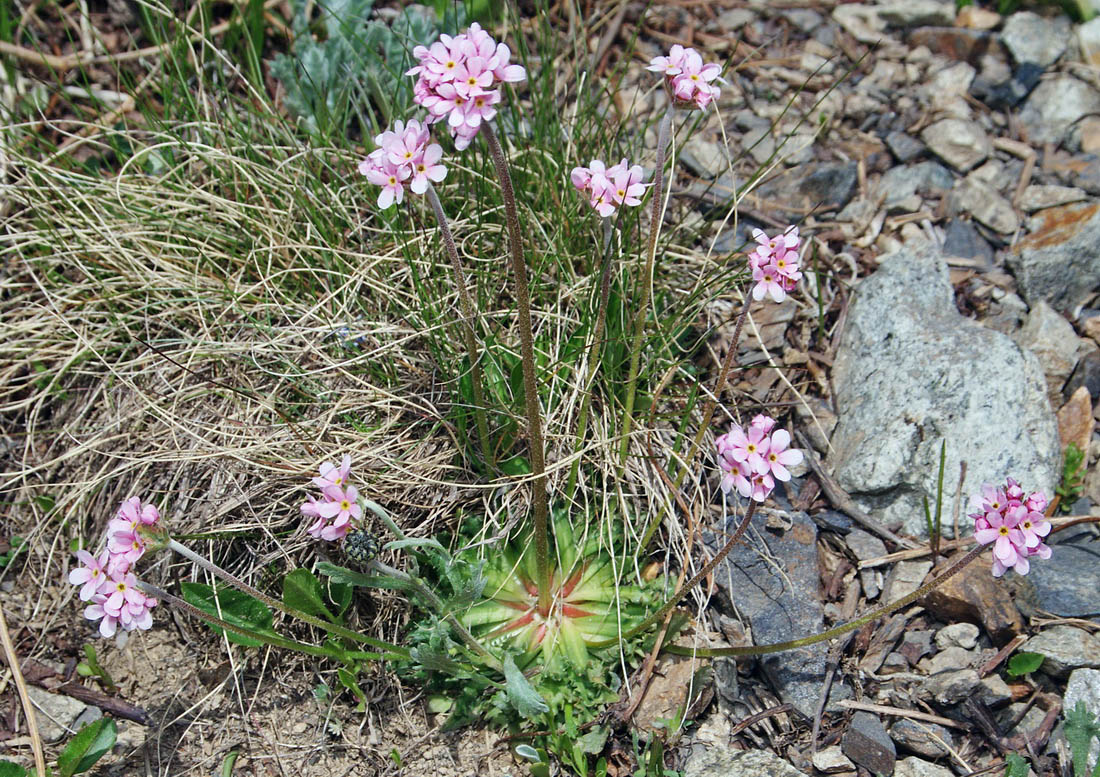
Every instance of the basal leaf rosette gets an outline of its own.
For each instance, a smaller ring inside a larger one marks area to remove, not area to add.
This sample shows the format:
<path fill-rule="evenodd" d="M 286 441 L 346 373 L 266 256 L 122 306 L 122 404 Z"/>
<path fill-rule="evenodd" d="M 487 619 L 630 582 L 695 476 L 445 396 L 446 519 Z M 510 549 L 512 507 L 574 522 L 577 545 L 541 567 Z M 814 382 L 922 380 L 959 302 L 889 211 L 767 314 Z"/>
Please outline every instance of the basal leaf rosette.
<path fill-rule="evenodd" d="M 576 536 L 567 518 L 557 517 L 553 523 L 554 567 L 552 571 L 550 605 L 545 611 L 540 610 L 534 544 L 529 532 L 487 561 L 485 599 L 467 610 L 461 619 L 466 627 L 490 649 L 505 648 L 516 654 L 517 665 L 524 668 L 537 661 L 546 669 L 561 668 L 565 662 L 577 669 L 585 668 L 590 658 L 589 644 L 613 638 L 640 622 L 656 606 L 657 592 L 649 586 L 617 584 L 617 565 L 606 548 L 595 537 L 584 541 Z"/>

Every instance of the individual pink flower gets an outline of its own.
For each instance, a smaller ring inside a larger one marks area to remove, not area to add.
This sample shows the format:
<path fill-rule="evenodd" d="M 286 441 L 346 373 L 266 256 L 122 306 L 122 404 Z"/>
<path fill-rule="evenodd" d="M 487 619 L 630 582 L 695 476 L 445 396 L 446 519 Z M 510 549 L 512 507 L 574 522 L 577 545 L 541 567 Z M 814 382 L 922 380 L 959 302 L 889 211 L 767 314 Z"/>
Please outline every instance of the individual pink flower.
<path fill-rule="evenodd" d="M 300 509 L 302 514 L 315 519 L 314 523 L 307 529 L 307 533 L 317 539 L 321 539 L 321 532 L 328 522 L 320 513 L 319 508 L 321 504 L 311 495 L 307 495 L 307 502 L 301 505 Z"/>
<path fill-rule="evenodd" d="M 92 622 L 99 621 L 99 630 L 101 635 L 106 638 L 110 638 L 116 633 L 119 620 L 119 613 L 109 614 L 102 605 L 106 598 L 103 594 L 98 594 L 93 598 L 92 603 L 85 608 L 83 612 L 84 617 Z"/>
<path fill-rule="evenodd" d="M 764 434 L 770 434 L 777 423 L 773 418 L 764 414 L 758 414 L 751 420 L 750 424 L 752 428 L 761 430 Z"/>
<path fill-rule="evenodd" d="M 673 46 L 668 56 L 659 56 L 652 59 L 647 69 L 664 74 L 666 87 L 678 106 L 704 109 L 721 93 L 716 83 L 725 83 L 720 77 L 721 67 L 716 64 L 704 64 L 701 56 L 694 48 L 686 48 L 678 44 Z"/>
<path fill-rule="evenodd" d="M 150 526 L 158 523 L 160 519 L 160 513 L 153 504 L 142 504 L 139 497 L 134 496 L 124 501 L 120 507 L 117 516 L 133 523 Z"/>
<path fill-rule="evenodd" d="M 383 187 L 378 197 L 377 204 L 379 208 L 385 210 L 394 204 L 403 202 L 404 192 L 403 182 L 411 175 L 411 171 L 405 166 L 398 167 L 387 161 L 374 165 L 369 164 L 369 160 L 365 160 L 359 164 L 359 171 L 366 176 L 370 183 Z"/>
<path fill-rule="evenodd" d="M 1026 505 L 1019 508 L 1025 511 L 1018 525 L 1019 530 L 1023 536 L 1025 545 L 1029 553 L 1041 545 L 1043 539 L 1051 532 L 1051 524 L 1045 520 L 1044 513 L 1028 509 Z"/>
<path fill-rule="evenodd" d="M 1025 503 L 1029 510 L 1043 514 L 1045 514 L 1049 501 L 1044 492 L 1040 491 L 1032 493 L 1026 497 Z"/>
<path fill-rule="evenodd" d="M 109 551 L 105 550 L 98 558 L 93 556 L 87 550 L 80 550 L 75 554 L 83 566 L 71 571 L 69 575 L 69 583 L 81 586 L 78 596 L 83 601 L 90 601 L 101 589 L 106 582 L 108 577 L 107 566 L 110 556 Z"/>
<path fill-rule="evenodd" d="M 108 550 L 110 554 L 109 567 L 111 574 L 120 571 L 124 571 L 139 560 L 146 550 L 146 542 L 139 528 L 117 530 L 108 537 Z"/>
<path fill-rule="evenodd" d="M 787 294 L 781 281 L 781 277 L 776 267 L 772 264 L 768 263 L 753 270 L 752 278 L 756 283 L 752 291 L 753 298 L 758 301 L 762 300 L 767 294 L 776 302 L 782 302 Z"/>
<path fill-rule="evenodd" d="M 319 476 L 312 479 L 313 484 L 322 489 L 332 486 L 345 486 L 350 475 L 351 465 L 351 456 L 345 453 L 338 468 L 333 462 L 326 461 L 319 466 Z"/>
<path fill-rule="evenodd" d="M 747 479 L 743 477 L 738 479 L 738 488 L 739 492 L 743 497 L 752 499 L 757 502 L 761 503 L 765 501 L 774 488 L 774 480 L 770 474 L 755 472 Z"/>
<path fill-rule="evenodd" d="M 670 78 L 680 74 L 684 63 L 685 49 L 681 44 L 674 44 L 667 56 L 659 56 L 652 59 L 646 69 L 655 72 L 659 72 Z"/>
<path fill-rule="evenodd" d="M 768 437 L 761 429 L 750 427 L 747 433 L 738 425 L 733 425 L 729 434 L 729 456 L 736 461 L 747 463 L 751 471 L 758 473 L 768 472 L 768 466 L 764 459 L 768 449 L 769 443 Z"/>
<path fill-rule="evenodd" d="M 422 194 L 427 191 L 429 182 L 437 183 L 442 181 L 446 176 L 446 167 L 439 162 L 442 156 L 442 148 L 437 144 L 431 144 L 424 151 L 422 157 L 413 164 L 410 188 L 415 194 Z"/>
<path fill-rule="evenodd" d="M 776 431 L 771 435 L 770 442 L 764 457 L 770 474 L 776 479 L 785 482 L 790 480 L 791 475 L 787 467 L 794 466 L 802 462 L 803 454 L 801 450 L 789 448 L 791 437 L 786 430 L 781 429 Z"/>
<path fill-rule="evenodd" d="M 1014 510 L 1004 515 L 997 512 L 987 512 L 984 517 L 989 528 L 984 528 L 975 532 L 975 539 L 982 544 L 993 544 L 993 555 L 996 560 L 1000 560 L 1005 567 L 1014 567 L 1017 559 L 1020 555 L 1026 556 L 1025 544 L 1023 535 L 1017 527 L 1022 516 L 1018 511 Z"/>

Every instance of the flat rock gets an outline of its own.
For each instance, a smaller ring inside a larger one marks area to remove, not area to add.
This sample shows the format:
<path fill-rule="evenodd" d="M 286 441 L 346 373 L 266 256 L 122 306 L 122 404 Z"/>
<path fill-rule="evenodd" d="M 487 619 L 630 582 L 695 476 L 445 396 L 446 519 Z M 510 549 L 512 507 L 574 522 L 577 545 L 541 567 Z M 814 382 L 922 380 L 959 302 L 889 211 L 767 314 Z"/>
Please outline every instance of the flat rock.
<path fill-rule="evenodd" d="M 1079 360 L 1075 369 L 1067 381 L 1063 389 L 1063 396 L 1067 397 L 1071 396 L 1079 389 L 1083 387 L 1087 389 L 1092 397 L 1100 397 L 1100 352 L 1092 350 L 1084 354 Z"/>
<path fill-rule="evenodd" d="M 1044 301 L 1040 300 L 1032 308 L 1022 328 L 1012 337 L 1020 346 L 1034 353 L 1042 366 L 1052 407 L 1059 407 L 1061 403 L 1061 389 L 1076 366 L 1079 340 L 1071 324 L 1060 314 Z"/>
<path fill-rule="evenodd" d="M 792 766 L 786 761 L 767 751 L 737 750 L 730 747 L 712 746 L 700 752 L 694 752 L 685 765 L 683 773 L 685 777 L 805 777 L 805 774 Z"/>
<path fill-rule="evenodd" d="M 937 25 L 945 26 L 953 24 L 955 20 L 955 8 L 953 3 L 940 0 L 889 0 L 878 5 L 878 14 L 887 24 L 902 27 Z"/>
<path fill-rule="evenodd" d="M 1028 594 L 1019 600 L 1022 608 L 1026 603 L 1032 603 L 1037 610 L 1063 617 L 1088 618 L 1096 619 L 1100 614 L 1100 597 L 1097 592 L 1100 582 L 1100 542 L 1086 533 L 1052 546 L 1054 553 L 1050 561 L 1033 563 L 1030 572 L 1020 583 Z"/>
<path fill-rule="evenodd" d="M 966 668 L 972 668 L 978 656 L 973 652 L 958 646 L 950 646 L 939 651 L 932 658 L 922 660 L 919 665 L 920 669 L 930 675 Z"/>
<path fill-rule="evenodd" d="M 726 171 L 728 166 L 727 154 L 724 147 L 718 143 L 706 139 L 699 136 L 693 136 L 684 146 L 681 152 L 681 159 L 687 167 L 700 176 L 708 179 L 713 178 Z"/>
<path fill-rule="evenodd" d="M 36 720 L 41 738 L 46 742 L 56 742 L 72 733 L 72 726 L 79 716 L 88 708 L 86 704 L 66 695 L 52 693 L 34 685 L 27 685 L 27 691 L 36 712 Z"/>
<path fill-rule="evenodd" d="M 835 745 L 818 751 L 813 754 L 811 761 L 815 769 L 825 773 L 834 773 L 851 771 L 855 770 L 855 764 L 845 756 L 839 746 Z"/>
<path fill-rule="evenodd" d="M 748 198 L 782 221 L 802 219 L 810 209 L 817 213 L 841 210 L 852 198 L 856 190 L 857 176 L 857 163 L 831 163 L 814 163 L 793 167 L 760 185 Z"/>
<path fill-rule="evenodd" d="M 859 710 L 853 716 L 841 741 L 841 747 L 844 754 L 858 765 L 877 775 L 891 775 L 894 771 L 896 756 L 896 749 L 879 718 L 871 713 Z"/>
<path fill-rule="evenodd" d="M 1052 18 L 1045 18 L 1031 12 L 1023 11 L 1011 15 L 1004 23 L 1001 34 L 1001 39 L 1017 63 L 1030 62 L 1045 67 L 1052 65 L 1066 50 L 1071 31 L 1070 19 L 1061 14 Z"/>
<path fill-rule="evenodd" d="M 974 30 L 991 30 L 1001 24 L 1002 18 L 1000 14 L 980 7 L 976 5 L 968 5 L 958 10 L 955 22 L 957 26 Z"/>
<path fill-rule="evenodd" d="M 985 54 L 1000 59 L 1007 54 L 997 35 L 988 31 L 953 27 L 926 27 L 913 30 L 908 39 L 911 47 L 926 46 L 932 53 L 977 65 Z"/>
<path fill-rule="evenodd" d="M 1061 443 L 1064 449 L 1072 443 L 1079 450 L 1083 452 L 1088 450 L 1095 424 L 1093 413 L 1091 396 L 1086 386 L 1080 386 L 1066 402 L 1057 414 L 1059 433 Z"/>
<path fill-rule="evenodd" d="M 992 144 L 986 132 L 977 123 L 956 119 L 944 119 L 928 126 L 921 132 L 921 137 L 930 150 L 950 165 L 964 173 L 986 159 L 992 152 Z"/>
<path fill-rule="evenodd" d="M 1078 42 L 1085 62 L 1094 66 L 1100 65 L 1100 16 L 1078 26 L 1077 31 Z"/>
<path fill-rule="evenodd" d="M 1039 653 L 1046 657 L 1039 671 L 1058 678 L 1064 678 L 1074 670 L 1083 668 L 1100 669 L 1100 638 L 1081 629 L 1066 625 L 1058 625 L 1045 630 L 1030 639 L 1021 646 L 1020 651 Z"/>
<path fill-rule="evenodd" d="M 1086 198 L 1086 193 L 1081 188 L 1033 184 L 1026 187 L 1020 196 L 1019 205 L 1021 209 L 1030 212 L 1081 201 Z"/>
<path fill-rule="evenodd" d="M 990 245 L 970 222 L 962 219 L 953 219 L 946 225 L 943 252 L 946 262 L 950 265 L 973 267 L 982 270 L 988 270 L 993 268 L 994 251 Z"/>
<path fill-rule="evenodd" d="M 1019 220 L 1011 203 L 990 185 L 972 175 L 957 183 L 952 193 L 952 202 L 955 211 L 969 214 L 977 221 L 999 233 L 1012 234 L 1019 228 Z"/>
<path fill-rule="evenodd" d="M 904 750 L 931 758 L 939 758 L 949 754 L 948 748 L 955 749 L 955 739 L 949 730 L 944 727 L 934 723 L 916 722 L 910 719 L 902 718 L 892 725 L 889 732 L 891 737 L 898 747 Z M 904 761 L 898 764 L 899 770 L 901 765 Z"/>
<path fill-rule="evenodd" d="M 895 777 L 955 777 L 951 770 L 915 757 L 910 757 L 898 762 L 895 771 Z"/>
<path fill-rule="evenodd" d="M 1032 63 L 1021 63 L 1006 79 L 996 81 L 982 77 L 975 79 L 970 90 L 971 95 L 995 110 L 1002 111 L 1015 107 L 1029 95 L 1039 83 L 1044 69 L 1039 65 Z"/>
<path fill-rule="evenodd" d="M 782 641 L 816 633 L 823 629 L 824 615 L 820 594 L 815 525 L 803 511 L 783 514 L 791 527 L 785 531 L 766 530 L 760 533 L 760 540 L 739 542 L 714 572 L 721 602 L 749 622 L 754 644 L 760 645 Z M 820 696 L 828 647 L 820 644 L 759 659 L 766 675 L 784 702 L 790 703 L 803 714 L 812 717 Z M 703 535 L 707 546 L 716 551 L 721 545 L 720 538 L 730 536 L 740 519 L 729 517 L 723 535 Z"/>
<path fill-rule="evenodd" d="M 957 574 L 930 592 L 921 602 L 938 618 L 945 621 L 958 621 L 965 620 L 981 624 L 986 632 L 997 644 L 1002 644 L 1023 630 L 1024 624 L 1008 587 L 992 577 L 990 555 L 985 553 Z M 1033 571 L 1043 565 L 1037 563 L 1032 566 Z"/>
<path fill-rule="evenodd" d="M 1061 75 L 1052 79 L 1041 82 L 1030 95 L 1019 115 L 1019 120 L 1028 133 L 1029 140 L 1034 143 L 1060 143 L 1074 123 L 1086 115 L 1100 113 L 1100 92 L 1089 85 L 1069 75 Z"/>
<path fill-rule="evenodd" d="M 978 701 L 992 708 L 999 707 L 1011 701 L 1013 697 L 1013 692 L 1006 682 L 997 674 L 993 674 L 987 677 L 982 678 L 980 687 L 975 695 Z"/>
<path fill-rule="evenodd" d="M 975 624 L 964 622 L 950 624 L 940 629 L 935 636 L 935 642 L 940 651 L 952 647 L 957 647 L 967 650 L 972 650 L 977 644 L 977 640 L 980 632 Z"/>
<path fill-rule="evenodd" d="M 1095 719 L 1100 717 L 1100 672 L 1093 669 L 1077 669 L 1070 674 L 1063 700 L 1063 710 L 1068 711 L 1073 710 L 1079 702 L 1083 702 L 1086 709 Z M 1089 758 L 1087 764 L 1087 773 L 1091 774 L 1100 758 L 1100 741 L 1094 738 L 1091 744 Z"/>
<path fill-rule="evenodd" d="M 938 704 L 948 706 L 957 704 L 970 697 L 980 685 L 980 679 L 976 670 L 968 668 L 961 668 L 937 673 L 927 678 L 923 685 L 924 691 L 934 699 Z"/>
<path fill-rule="evenodd" d="M 902 524 L 904 532 L 924 536 L 923 498 L 934 504 L 941 443 L 946 438 L 945 479 L 956 479 L 960 460 L 968 461 L 968 483 L 1001 482 L 1011 475 L 1031 489 L 1052 492 L 1060 474 L 1060 455 L 1055 418 L 1046 397 L 1042 372 L 1034 356 L 1020 349 L 1012 340 L 958 314 L 945 263 L 935 247 L 925 243 L 887 255 L 878 270 L 858 285 L 838 349 L 833 376 L 840 419 L 832 439 L 834 474 L 840 485 L 880 521 Z"/>
<path fill-rule="evenodd" d="M 904 164 L 921 155 L 925 149 L 925 145 L 910 135 L 900 131 L 893 131 L 888 134 L 885 139 L 887 146 L 898 161 Z"/>
<path fill-rule="evenodd" d="M 954 183 L 954 178 L 948 170 L 939 163 L 929 160 L 914 165 L 893 167 L 884 174 L 879 185 L 879 191 L 885 194 L 885 204 L 889 206 L 905 200 L 915 194 L 925 194 L 940 193 L 950 190 Z"/>
<path fill-rule="evenodd" d="M 1031 234 L 1022 239 L 1006 256 L 1006 262 L 1015 276 L 1022 296 L 1031 306 L 1043 299 L 1058 310 L 1069 310 L 1084 301 L 1100 283 L 1100 204 L 1094 202 L 1068 205 L 1040 211 L 1029 224 Z"/>
<path fill-rule="evenodd" d="M 898 561 L 888 575 L 885 587 L 886 593 L 886 601 L 893 601 L 908 595 L 920 587 L 934 564 L 930 561 L 918 560 Z"/>
<path fill-rule="evenodd" d="M 845 540 L 849 548 L 859 561 L 863 561 L 883 556 L 888 552 L 882 539 L 860 529 L 854 529 L 849 532 Z M 860 577 L 864 592 L 868 599 L 875 599 L 881 591 L 878 581 L 882 574 L 875 569 L 870 568 L 860 570 Z"/>

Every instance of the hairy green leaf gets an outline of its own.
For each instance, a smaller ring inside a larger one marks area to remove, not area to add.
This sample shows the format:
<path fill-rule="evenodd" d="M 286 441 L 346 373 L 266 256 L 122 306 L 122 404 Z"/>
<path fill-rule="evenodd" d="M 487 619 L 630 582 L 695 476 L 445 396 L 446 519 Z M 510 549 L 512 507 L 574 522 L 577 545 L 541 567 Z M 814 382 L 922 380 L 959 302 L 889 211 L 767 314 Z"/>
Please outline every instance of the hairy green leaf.
<path fill-rule="evenodd" d="M 1014 753 L 1006 755 L 1006 768 L 1005 777 L 1027 777 L 1029 770 L 1028 762 L 1022 757 Z"/>
<path fill-rule="evenodd" d="M 335 617 L 324 604 L 320 583 L 312 573 L 303 568 L 297 568 L 285 576 L 283 583 L 283 603 L 293 609 L 299 610 L 310 615 L 319 616 L 334 622 Z"/>
<path fill-rule="evenodd" d="M 549 707 L 543 699 L 532 686 L 516 665 L 511 655 L 505 654 L 503 664 L 508 699 L 512 705 L 521 716 L 528 719 L 532 719 L 549 711 Z"/>
<path fill-rule="evenodd" d="M 1065 736 L 1071 750 L 1074 769 L 1074 777 L 1088 777 L 1088 759 L 1093 738 L 1100 738 L 1100 722 L 1088 710 L 1083 700 L 1078 700 L 1074 709 L 1065 715 Z M 1100 761 L 1098 761 L 1096 772 L 1100 772 Z"/>
<path fill-rule="evenodd" d="M 114 746 L 117 736 L 117 728 L 115 722 L 108 718 L 101 718 L 81 728 L 81 729 L 70 741 L 58 758 L 57 767 L 60 777 L 67 777 L 87 771 L 105 754 Z"/>
<path fill-rule="evenodd" d="M 212 586 L 200 583 L 185 582 L 180 585 L 184 600 L 206 613 L 218 617 L 232 625 L 248 630 L 275 635 L 272 614 L 266 605 L 246 593 L 230 588 L 219 588 L 215 591 Z M 211 625 L 213 630 L 224 633 L 230 642 L 251 647 L 258 647 L 266 643 L 259 640 L 237 634 Z"/>

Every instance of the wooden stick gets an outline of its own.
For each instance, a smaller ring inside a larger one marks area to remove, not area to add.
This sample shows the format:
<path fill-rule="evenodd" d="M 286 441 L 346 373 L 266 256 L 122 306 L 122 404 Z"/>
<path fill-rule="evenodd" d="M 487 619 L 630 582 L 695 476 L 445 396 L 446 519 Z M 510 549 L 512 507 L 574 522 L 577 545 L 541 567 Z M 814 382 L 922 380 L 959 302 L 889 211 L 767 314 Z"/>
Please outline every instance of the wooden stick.
<path fill-rule="evenodd" d="M 838 706 L 849 709 L 871 712 L 882 715 L 888 715 L 913 719 L 959 729 L 967 730 L 969 727 L 952 719 L 932 714 L 884 705 L 847 700 L 841 700 L 836 702 Z"/>
<path fill-rule="evenodd" d="M 0 640 L 16 686 L 27 722 L 28 732 L 37 770 L 39 775 L 47 775 L 42 741 L 38 730 L 35 713 L 11 638 L 3 614 L 2 608 L 0 608 Z"/>

